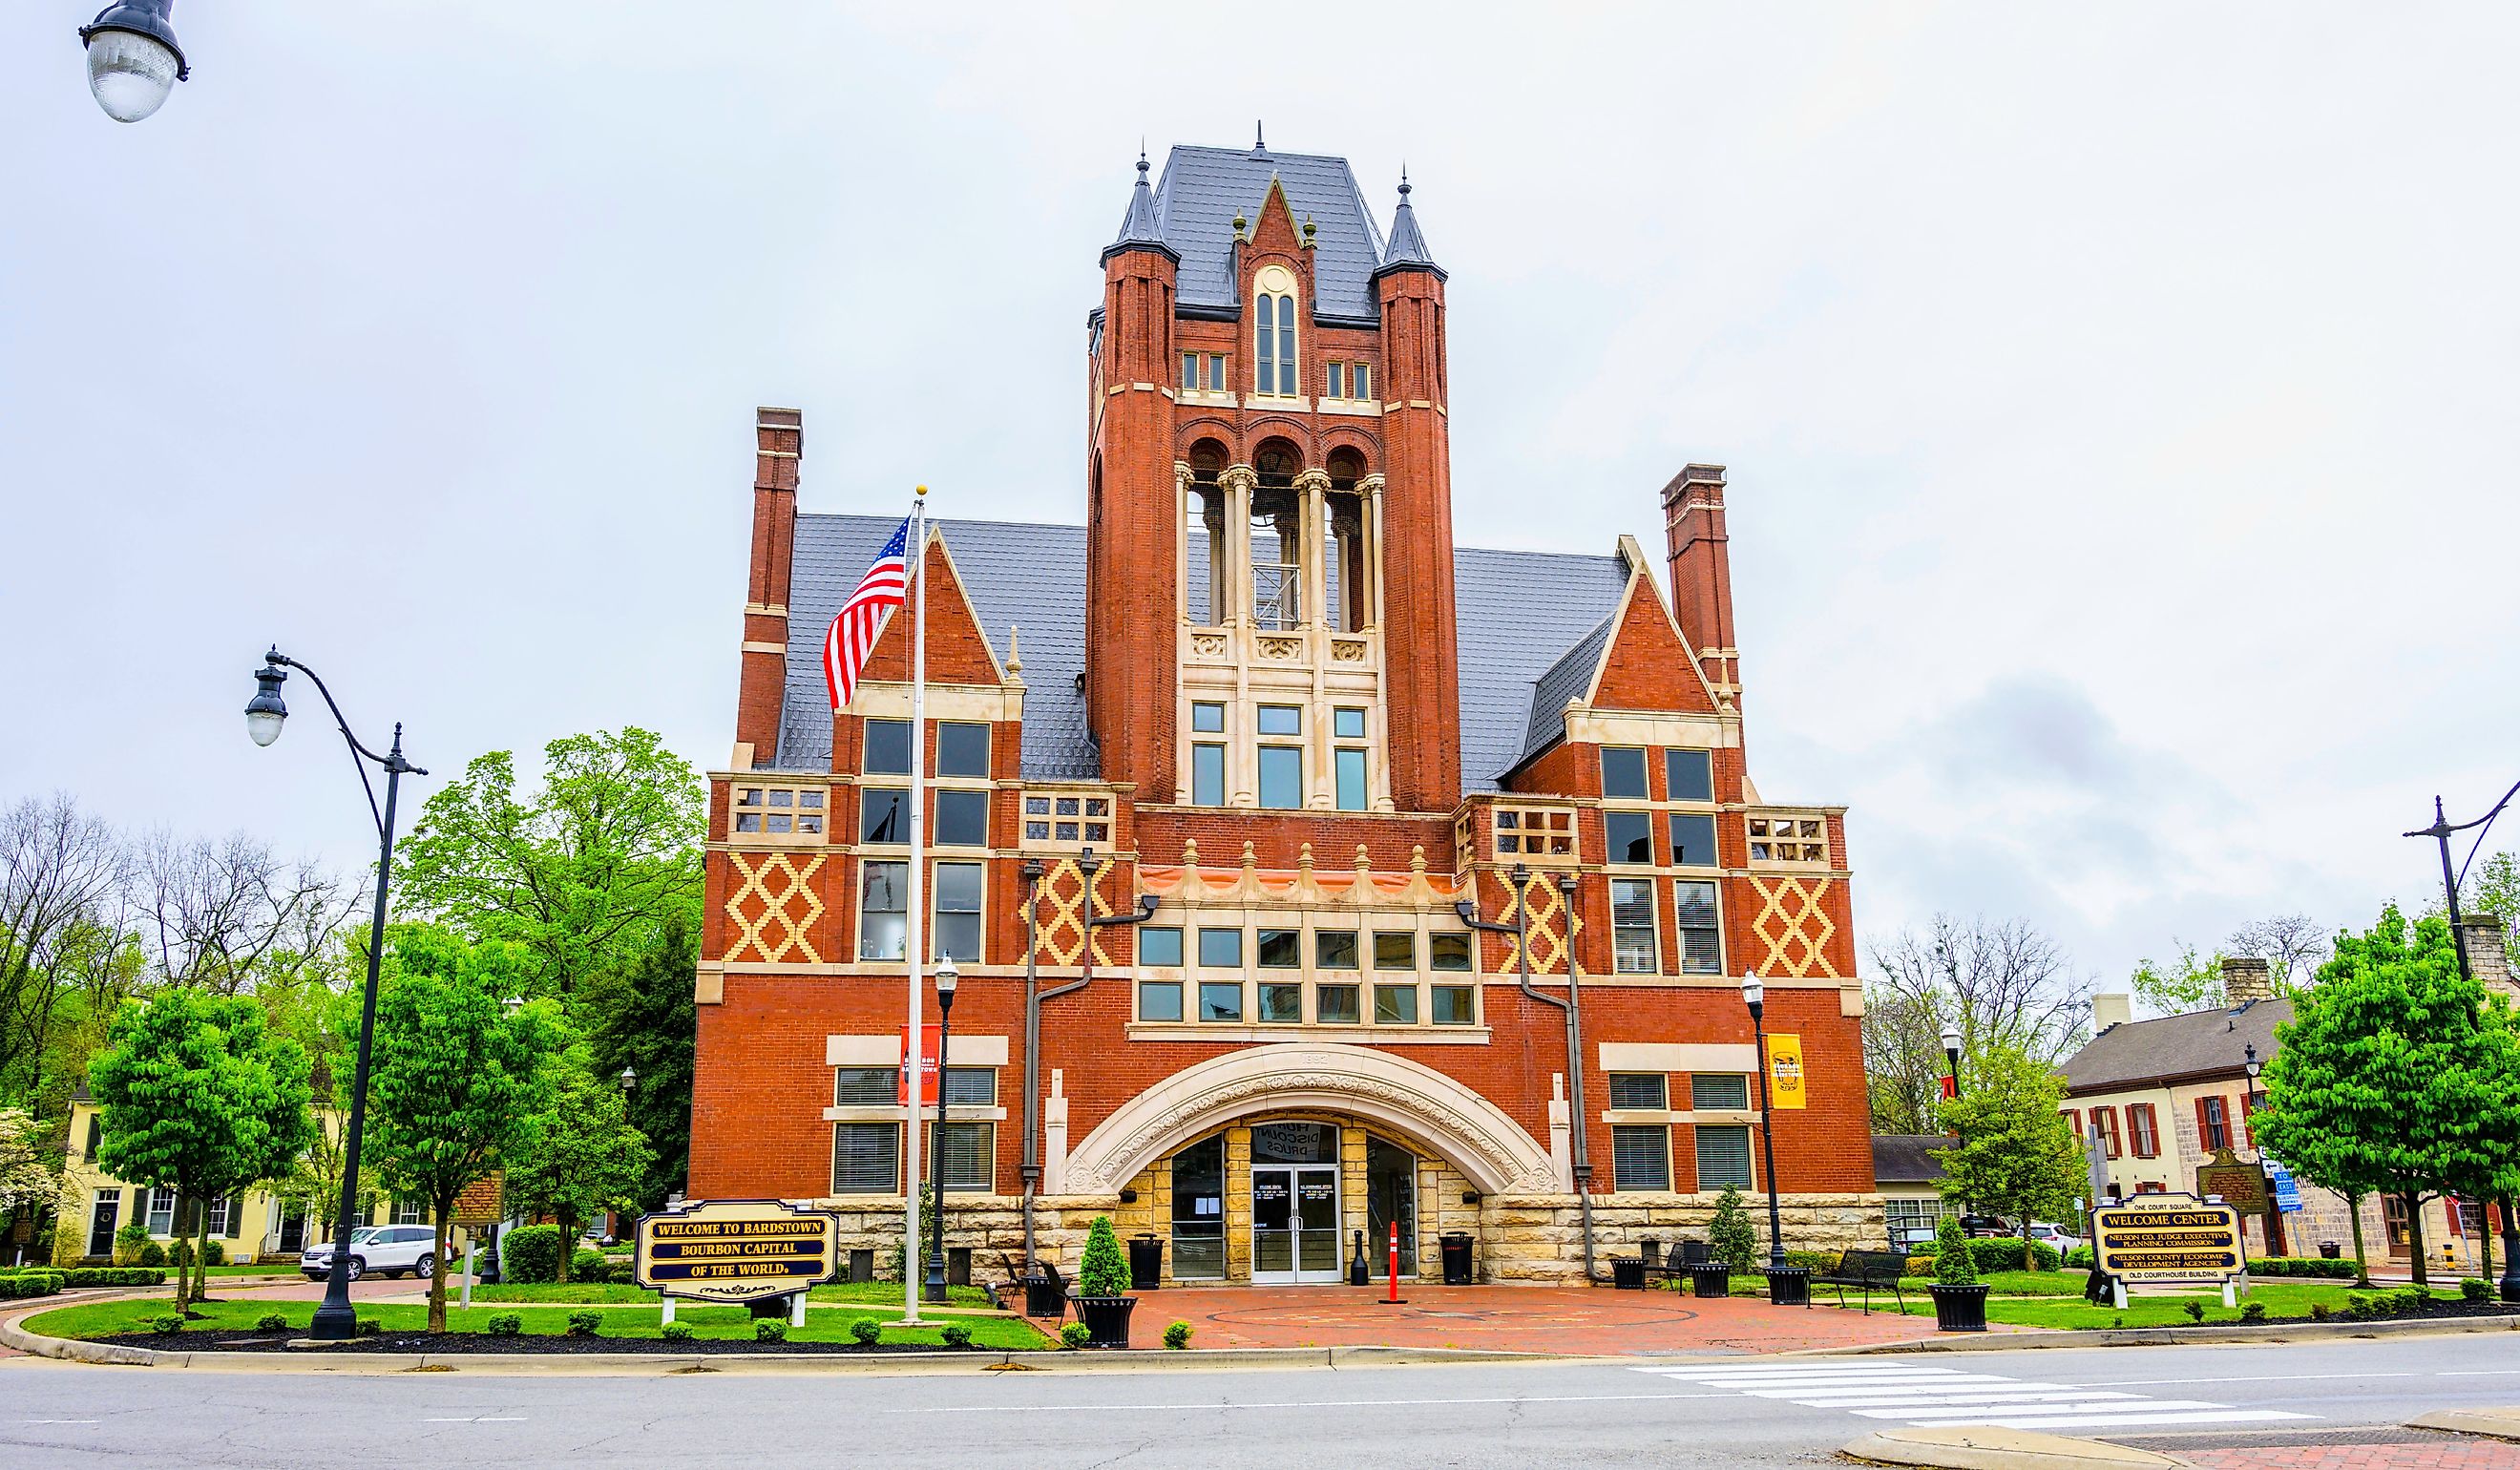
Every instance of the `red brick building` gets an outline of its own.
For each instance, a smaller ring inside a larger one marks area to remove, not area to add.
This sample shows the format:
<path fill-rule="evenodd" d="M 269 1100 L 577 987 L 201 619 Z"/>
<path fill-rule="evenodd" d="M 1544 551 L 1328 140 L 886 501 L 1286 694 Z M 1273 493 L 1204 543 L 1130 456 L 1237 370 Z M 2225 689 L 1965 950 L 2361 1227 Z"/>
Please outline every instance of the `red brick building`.
<path fill-rule="evenodd" d="M 900 1222 L 904 788 L 914 748 L 929 774 L 929 948 L 960 965 L 942 1143 L 950 1241 L 991 1276 L 1034 1235 L 1069 1260 L 1093 1214 L 1163 1238 L 1175 1279 L 1321 1279 L 1397 1224 L 1411 1270 L 1437 1270 L 1436 1234 L 1470 1233 L 1486 1276 L 1571 1279 L 1588 1259 L 1696 1231 L 1725 1181 L 1761 1192 L 1755 1049 L 1738 977 L 1765 977 L 1769 1029 L 1799 1040 L 1809 1105 L 1776 1112 L 1776 1151 L 1792 1244 L 1877 1243 L 1842 808 L 1770 802 L 1747 775 L 1720 467 L 1689 466 L 1663 488 L 1670 598 L 1632 539 L 1597 557 L 1457 548 L 1451 516 L 1445 286 L 1403 185 L 1386 239 L 1342 158 L 1179 147 L 1154 184 L 1141 171 L 1089 321 L 1081 525 L 941 521 L 928 543 L 928 729 L 909 731 L 909 619 L 892 620 L 850 708 L 831 714 L 819 640 L 898 515 L 800 513 L 801 416 L 761 410 L 735 754 L 713 782 L 690 1192 L 812 1200 L 842 1214 L 865 1264 L 888 1270 Z M 1038 1057 L 1025 1055 L 1027 987 L 1041 990 Z"/>

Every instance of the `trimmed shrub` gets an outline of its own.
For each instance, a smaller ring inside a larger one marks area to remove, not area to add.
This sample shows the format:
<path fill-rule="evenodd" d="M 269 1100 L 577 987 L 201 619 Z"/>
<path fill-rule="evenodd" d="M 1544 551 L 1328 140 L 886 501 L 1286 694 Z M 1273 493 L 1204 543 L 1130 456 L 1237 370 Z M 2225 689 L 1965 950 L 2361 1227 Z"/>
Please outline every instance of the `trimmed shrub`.
<path fill-rule="evenodd" d="M 2060 1268 L 2070 1270 L 2092 1270 L 2094 1264 L 2094 1249 L 2089 1245 L 2080 1245 L 2065 1253 L 2061 1259 Z"/>
<path fill-rule="evenodd" d="M 847 1330 L 852 1340 L 860 1346 L 869 1347 L 877 1346 L 881 1331 L 878 1324 L 874 1318 L 860 1317 L 851 1322 Z"/>
<path fill-rule="evenodd" d="M 1192 1339 L 1192 1329 L 1186 1320 L 1175 1320 L 1164 1329 L 1162 1340 L 1165 1347 L 1172 1350 L 1186 1350 Z"/>
<path fill-rule="evenodd" d="M 2242 1305 L 2241 1319 L 2245 1322 L 2264 1322 L 2267 1318 L 2267 1309 L 2264 1303 L 2250 1302 Z"/>
<path fill-rule="evenodd" d="M 2495 1286 L 2482 1278 L 2463 1278 L 2459 1284 L 2461 1299 L 2469 1303 L 2484 1303 L 2492 1300 L 2495 1293 Z"/>
<path fill-rule="evenodd" d="M 1758 1252 L 1756 1235 L 1745 1209 L 1741 1194 L 1737 1187 L 1728 1185 L 1720 1195 L 1707 1228 L 1711 1261 L 1729 1267 L 1734 1273 L 1747 1273 L 1756 1263 Z"/>
<path fill-rule="evenodd" d="M 1083 1322 L 1072 1321 L 1063 1325 L 1059 1330 L 1058 1335 L 1061 1346 L 1069 1350 L 1082 1350 L 1091 1342 L 1091 1331 Z"/>
<path fill-rule="evenodd" d="M 1972 1251 L 1956 1216 L 1944 1216 L 1938 1230 L 1938 1248 L 1934 1280 L 1938 1285 L 1973 1285 L 1978 1279 Z"/>
<path fill-rule="evenodd" d="M 118 1267 L 129 1267 L 141 1265 L 141 1258 L 151 1239 L 145 1224 L 134 1222 L 120 1226 L 112 1237 L 112 1264 Z"/>
<path fill-rule="evenodd" d="M 377 1335 L 382 1331 L 381 1319 L 360 1317 L 355 1319 L 354 1335 L 363 1337 Z"/>
<path fill-rule="evenodd" d="M 606 1258 L 594 1250 L 581 1247 L 572 1253 L 570 1270 L 572 1281 L 601 1284 L 610 1279 L 610 1270 Z"/>
<path fill-rule="evenodd" d="M 522 1320 L 520 1314 L 511 1312 L 494 1314 L 486 1320 L 485 1329 L 488 1334 L 499 1336 L 517 1336 L 521 1334 Z"/>
<path fill-rule="evenodd" d="M 686 1342 L 692 1340 L 694 1336 L 693 1328 L 689 1324 L 677 1321 L 663 1324 L 660 1330 L 660 1339 L 671 1342 Z"/>
<path fill-rule="evenodd" d="M 1786 1250 L 1784 1263 L 1789 1267 L 1810 1269 L 1817 1272 L 1834 1270 L 1841 1256 L 1835 1252 L 1799 1250 Z"/>
<path fill-rule="evenodd" d="M 591 1337 L 599 1335 L 603 1317 L 601 1312 L 589 1311 L 581 1311 L 568 1314 L 566 1331 L 569 1336 Z"/>
<path fill-rule="evenodd" d="M 2430 1292 L 2425 1288 L 2412 1285 L 2398 1288 L 2389 1294 L 2391 1307 L 2404 1311 L 2420 1311 L 2433 1300 Z"/>
<path fill-rule="evenodd" d="M 2324 1322 L 2329 1320 L 2332 1314 L 2330 1305 L 2323 1302 L 2312 1304 L 2310 1310 L 2311 1320 Z"/>
<path fill-rule="evenodd" d="M 2348 1293 L 2342 1314 L 2349 1319 L 2360 1321 L 2371 1319 L 2379 1314 L 2379 1303 L 2374 1293 L 2357 1291 Z"/>
<path fill-rule="evenodd" d="M 778 1343 L 786 1341 L 788 1333 L 788 1323 L 783 1319 L 773 1317 L 756 1319 L 753 1324 L 755 1341 L 762 1342 Z"/>
<path fill-rule="evenodd" d="M 510 1230 L 504 1239 L 505 1264 L 503 1281 L 521 1284 L 548 1284 L 556 1281 L 562 1233 L 557 1225 L 532 1225 Z"/>
<path fill-rule="evenodd" d="M 186 1318 L 182 1313 L 166 1313 L 149 1318 L 151 1330 L 158 1335 L 169 1335 L 182 1331 L 186 1323 Z"/>
<path fill-rule="evenodd" d="M 1079 1268 L 1077 1292 L 1082 1297 L 1117 1297 L 1130 1295 L 1132 1278 L 1108 1216 L 1097 1216 L 1093 1223 Z"/>
<path fill-rule="evenodd" d="M 268 1332 L 288 1331 L 290 1324 L 285 1316 L 277 1313 L 267 1313 L 258 1318 L 255 1325 L 257 1331 Z"/>
<path fill-rule="evenodd" d="M 2249 1261 L 2248 1268 L 2250 1274 L 2272 1277 L 2305 1277 L 2334 1279 L 2354 1279 L 2356 1263 L 2349 1259 L 2330 1260 L 2317 1257 L 2267 1257 Z"/>
<path fill-rule="evenodd" d="M 212 1237 L 206 1241 L 202 1254 L 206 1265 L 214 1267 L 227 1265 L 225 1247 L 218 1238 Z M 187 1267 L 193 1262 L 193 1245 L 191 1239 L 180 1239 L 174 1242 L 169 1252 L 169 1261 L 176 1266 Z"/>
<path fill-rule="evenodd" d="M 1932 1254 L 1909 1255 L 1903 1268 L 1903 1276 L 1924 1278 L 1932 1275 L 1936 1268 L 1936 1256 Z"/>
<path fill-rule="evenodd" d="M 111 1267 L 107 1268 L 73 1268 L 60 1272 L 66 1287 L 118 1286 L 127 1285 L 153 1286 L 165 1284 L 167 1272 L 161 1269 Z"/>
<path fill-rule="evenodd" d="M 2193 1300 L 2189 1300 L 2183 1304 L 2183 1310 L 2192 1322 L 2202 1322 L 2205 1314 L 2205 1309 L 2203 1303 Z"/>
<path fill-rule="evenodd" d="M 29 1270 L 7 1276 L 0 1276 L 0 1300 L 18 1299 L 53 1295 L 62 1290 L 65 1274 L 57 1272 Z"/>
<path fill-rule="evenodd" d="M 163 1245 L 151 1238 L 143 1244 L 138 1253 L 137 1264 L 144 1267 L 155 1268 L 162 1268 L 168 1266 L 168 1255 Z"/>
<path fill-rule="evenodd" d="M 958 1350 L 968 1348 L 970 1344 L 970 1330 L 968 1325 L 958 1322 L 949 1322 L 940 1329 L 940 1337 L 945 1346 Z"/>

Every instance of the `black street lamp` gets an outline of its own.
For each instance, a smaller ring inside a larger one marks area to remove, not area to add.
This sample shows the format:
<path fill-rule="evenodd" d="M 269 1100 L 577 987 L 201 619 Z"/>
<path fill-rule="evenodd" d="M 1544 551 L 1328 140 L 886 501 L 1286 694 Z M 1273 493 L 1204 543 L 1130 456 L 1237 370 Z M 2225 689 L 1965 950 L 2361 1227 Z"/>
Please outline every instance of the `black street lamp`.
<path fill-rule="evenodd" d="M 929 1304 L 944 1304 L 947 1300 L 946 1265 L 943 1241 L 943 1195 L 946 1187 L 943 1143 L 948 1101 L 949 1076 L 946 1059 L 950 1046 L 950 1013 L 959 984 L 959 970 L 951 955 L 943 956 L 934 975 L 939 1008 L 938 1081 L 935 1128 L 931 1136 L 932 1190 L 934 1197 L 934 1211 L 922 1300 Z"/>
<path fill-rule="evenodd" d="M 395 724 L 391 748 L 381 756 L 356 739 L 324 682 L 310 667 L 278 652 L 275 646 L 267 654 L 266 665 L 256 673 L 257 690 L 245 711 L 249 735 L 257 746 L 270 746 L 280 735 L 288 713 L 280 691 L 290 667 L 305 673 L 325 698 L 351 752 L 367 795 L 380 839 L 376 891 L 367 958 L 367 973 L 344 1150 L 342 1180 L 325 1298 L 312 1318 L 311 1337 L 325 1341 L 349 1340 L 358 1326 L 348 1291 L 349 1238 L 354 1230 L 372 1047 L 375 1026 L 399 776 L 428 774 L 405 760 L 400 745 L 401 725 Z M 387 791 L 381 811 L 365 768 L 372 761 L 387 774 Z"/>
<path fill-rule="evenodd" d="M 1786 1262 L 1781 1240 L 1781 1220 L 1773 1143 L 1773 1112 L 1764 1041 L 1764 986 L 1756 973 L 1744 973 L 1740 988 L 1754 1025 L 1754 1056 L 1760 1081 L 1761 1133 L 1771 1229 L 1770 1271 L 1783 1272 Z"/>
<path fill-rule="evenodd" d="M 2459 908 L 2459 883 L 2464 875 L 2464 865 L 2453 874 L 2449 845 L 2451 834 L 2472 828 L 2488 828 L 2520 792 L 2520 783 L 2515 783 L 2485 817 L 2463 824 L 2448 824 L 2441 797 L 2436 797 L 2436 821 L 2430 827 L 2402 834 L 2410 837 L 2432 837 L 2438 842 L 2451 928 L 2462 982 L 2473 980 Z M 2504 1271 L 2499 1282 L 2498 1295 L 2505 1303 L 2520 1303 L 2520 1201 L 2508 1195 L 2499 1201 L 2502 1217 L 2500 1236 L 2504 1255 Z M 2482 847 L 2485 833 L 2481 830 L 2467 861 Z M 2454 1214 L 2450 1225 L 2454 1233 L 2464 1234 Z"/>
<path fill-rule="evenodd" d="M 637 1077 L 634 1066 L 625 1065 L 618 1077 L 619 1085 L 625 1100 L 625 1106 L 635 1093 L 637 1083 Z"/>
<path fill-rule="evenodd" d="M 1958 1100 L 1959 1093 L 1959 1062 L 1963 1037 L 1958 1026 L 1945 1026 L 1940 1037 L 1949 1067 L 1950 1094 L 1951 1100 Z"/>
<path fill-rule="evenodd" d="M 2264 1065 L 2253 1043 L 2244 1045 L 2245 1113 L 2254 1113 L 2261 1095 L 2258 1084 Z M 2282 1256 L 2286 1250 L 2280 1204 L 2270 1188 L 2267 1211 L 2268 1252 L 2272 1255 Z M 2264 1150 L 2255 1150 L 2258 1155 L 2259 1167 L 2263 1175 L 2265 1156 Z"/>
<path fill-rule="evenodd" d="M 78 32 L 86 53 L 90 91 L 102 109 L 113 119 L 127 123 L 147 119 L 164 103 L 176 81 L 188 78 L 189 69 L 174 35 L 169 18 L 173 0 L 116 0 Z"/>

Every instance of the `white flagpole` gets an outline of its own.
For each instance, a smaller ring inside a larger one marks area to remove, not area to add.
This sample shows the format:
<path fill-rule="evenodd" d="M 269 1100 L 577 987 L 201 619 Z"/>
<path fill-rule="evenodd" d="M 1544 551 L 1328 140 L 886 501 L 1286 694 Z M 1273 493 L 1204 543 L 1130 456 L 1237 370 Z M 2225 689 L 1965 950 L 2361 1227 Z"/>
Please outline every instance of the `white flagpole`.
<path fill-rule="evenodd" d="M 906 1096 L 903 1157 L 905 1169 L 904 1325 L 921 1324 L 920 1302 L 924 1264 L 920 1203 L 921 1166 L 921 1107 L 923 1089 L 923 826 L 925 744 L 924 718 L 924 596 L 925 486 L 919 486 L 911 517 L 912 535 L 906 549 L 911 559 L 910 589 L 914 601 L 914 646 L 910 727 L 909 853 L 905 890 L 908 1022 L 905 1040 Z"/>

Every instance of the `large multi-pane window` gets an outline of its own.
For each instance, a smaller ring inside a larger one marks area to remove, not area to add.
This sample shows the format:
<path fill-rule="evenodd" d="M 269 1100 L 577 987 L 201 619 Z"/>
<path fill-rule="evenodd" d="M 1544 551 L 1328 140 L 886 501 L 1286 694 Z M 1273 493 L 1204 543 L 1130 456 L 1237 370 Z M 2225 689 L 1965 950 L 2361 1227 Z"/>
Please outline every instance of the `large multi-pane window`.
<path fill-rule="evenodd" d="M 859 958 L 873 960 L 904 958 L 907 940 L 907 866 L 904 862 L 867 862 L 862 867 L 859 925 Z"/>
<path fill-rule="evenodd" d="M 900 1126 L 893 1123 L 841 1122 L 834 1125 L 832 1190 L 833 1194 L 898 1193 Z"/>
<path fill-rule="evenodd" d="M 1622 1125 L 1611 1128 L 1614 1188 L 1621 1191 L 1669 1191 L 1672 1187 L 1669 1127 L 1657 1125 Z"/>
<path fill-rule="evenodd" d="M 1698 1190 L 1708 1192 L 1719 1190 L 1729 1185 L 1744 1189 L 1753 1188 L 1749 1133 L 1747 1125 L 1701 1125 L 1694 1126 L 1697 1183 Z"/>
<path fill-rule="evenodd" d="M 968 961 L 982 958 L 983 864 L 971 863 L 939 863 L 933 869 L 935 891 L 933 934 L 930 947 L 934 958 L 951 956 Z"/>
<path fill-rule="evenodd" d="M 1614 958 L 1615 973 L 1655 973 L 1659 970 L 1652 881 L 1644 879 L 1616 879 L 1611 882 Z"/>
<path fill-rule="evenodd" d="M 1257 363 L 1256 390 L 1260 395 L 1294 396 L 1300 391 L 1296 361 L 1296 323 L 1294 297 L 1288 293 L 1262 291 L 1256 294 L 1254 346 Z"/>
<path fill-rule="evenodd" d="M 1683 879 L 1674 882 L 1677 940 L 1681 974 L 1723 974 L 1717 884 L 1713 882 Z"/>

